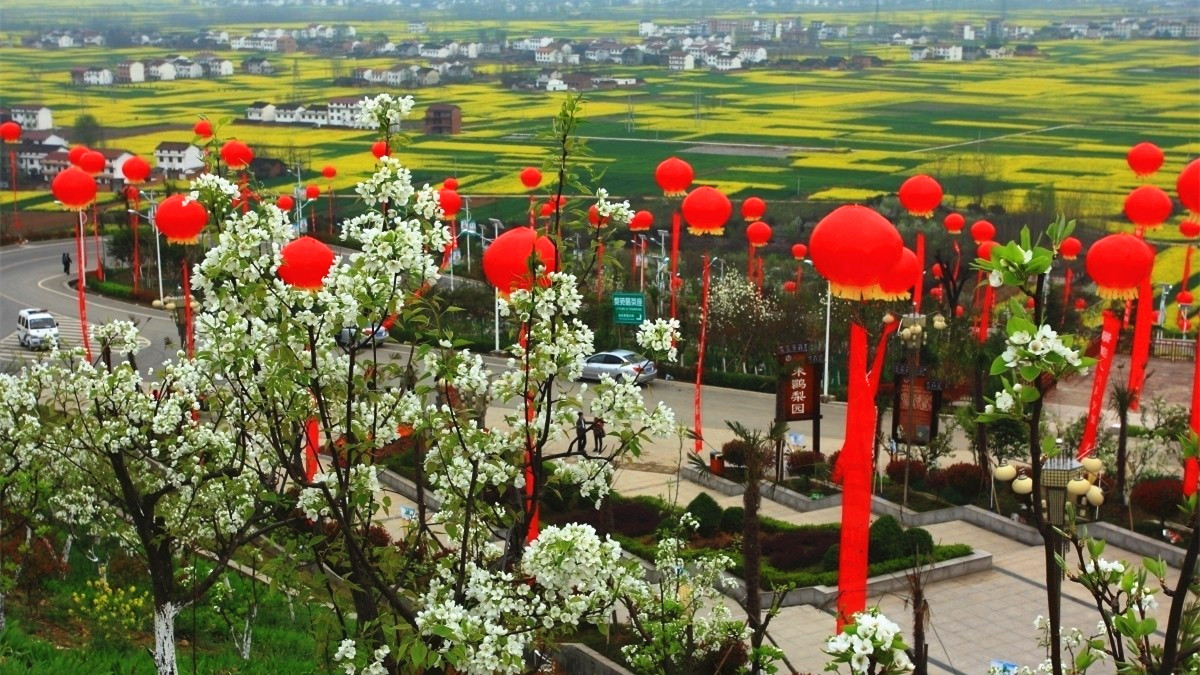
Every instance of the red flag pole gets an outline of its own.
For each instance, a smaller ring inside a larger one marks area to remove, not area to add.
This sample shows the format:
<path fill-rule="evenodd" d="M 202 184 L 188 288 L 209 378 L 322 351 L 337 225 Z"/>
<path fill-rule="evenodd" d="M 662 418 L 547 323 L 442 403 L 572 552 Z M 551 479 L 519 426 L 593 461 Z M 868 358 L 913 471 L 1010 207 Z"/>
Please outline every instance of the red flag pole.
<path fill-rule="evenodd" d="M 139 221 L 140 197 L 139 192 L 136 186 L 131 186 L 129 189 L 132 195 L 134 208 L 130 214 L 133 243 L 133 258 L 132 281 L 134 294 L 136 295 L 140 288 L 140 261 L 139 234 L 138 229 Z"/>
<path fill-rule="evenodd" d="M 10 178 L 13 200 L 13 216 L 11 224 L 14 235 L 18 234 L 19 228 L 19 220 L 17 204 L 18 198 L 18 167 L 17 154 L 15 149 L 10 149 L 9 156 L 11 166 L 10 173 Z"/>
<path fill-rule="evenodd" d="M 306 479 L 310 483 L 317 472 L 319 464 L 318 452 L 319 442 L 319 424 L 316 417 L 309 417 L 306 423 L 305 465 L 304 467 Z"/>
<path fill-rule="evenodd" d="M 702 379 L 706 342 L 710 280 L 710 257 L 706 251 L 702 259 L 702 287 L 700 325 L 694 394 L 694 425 L 696 437 L 694 445 L 694 452 L 700 453 L 703 446 L 702 417 Z"/>
<path fill-rule="evenodd" d="M 1200 332 L 1198 332 L 1194 352 L 1194 369 L 1189 426 L 1192 434 L 1200 435 Z M 1200 485 L 1200 461 L 1195 457 L 1190 457 L 1185 461 L 1184 484 L 1185 495 L 1190 496 L 1195 493 Z"/>
<path fill-rule="evenodd" d="M 596 294 L 598 299 L 603 298 L 603 290 L 604 276 L 603 263 L 605 251 L 605 247 L 603 239 L 599 238 L 597 244 L 596 275 Z"/>
<path fill-rule="evenodd" d="M 1149 275 L 1140 283 L 1138 295 L 1138 305 L 1131 356 L 1128 388 L 1133 394 L 1130 409 L 1135 411 L 1139 409 L 1141 392 L 1144 384 L 1146 367 L 1149 357 L 1153 319 L 1153 292 L 1151 279 Z"/>
<path fill-rule="evenodd" d="M 918 261 L 918 269 L 913 289 L 913 305 L 915 314 L 921 314 L 922 305 L 924 265 L 925 255 L 925 238 L 923 232 L 918 231 L 916 237 L 916 249 L 915 253 Z"/>
<path fill-rule="evenodd" d="M 77 301 L 82 333 L 82 340 L 87 360 L 92 362 L 92 355 L 86 309 L 86 269 L 83 261 L 85 248 L 84 238 L 85 234 L 85 212 L 81 208 L 78 212 L 78 224 L 76 232 L 77 267 Z"/>
<path fill-rule="evenodd" d="M 681 217 L 680 213 L 677 209 L 672 215 L 671 248 L 670 275 L 669 283 L 670 289 L 670 314 L 672 319 L 677 319 L 677 300 L 678 290 L 676 287 L 676 280 L 678 277 L 679 247 L 680 231 L 680 221 Z"/>

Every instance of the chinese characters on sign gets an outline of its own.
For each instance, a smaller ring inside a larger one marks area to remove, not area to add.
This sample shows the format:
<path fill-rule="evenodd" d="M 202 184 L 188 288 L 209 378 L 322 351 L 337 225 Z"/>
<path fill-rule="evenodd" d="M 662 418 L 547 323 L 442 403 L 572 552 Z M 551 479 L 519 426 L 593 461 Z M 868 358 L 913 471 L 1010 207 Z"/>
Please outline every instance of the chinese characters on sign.
<path fill-rule="evenodd" d="M 941 384 L 933 381 L 927 381 L 924 375 L 897 374 L 895 381 L 892 436 L 898 441 L 920 445 L 924 445 L 937 435 L 938 412 L 941 402 Z"/>
<path fill-rule="evenodd" d="M 788 421 L 811 420 L 818 414 L 819 396 L 817 385 L 817 369 L 810 364 L 804 353 L 781 355 L 782 373 L 777 396 L 780 419 Z"/>
<path fill-rule="evenodd" d="M 641 293 L 631 292 L 617 292 L 612 294 L 614 318 L 614 324 L 640 325 L 645 319 L 645 298 Z"/>

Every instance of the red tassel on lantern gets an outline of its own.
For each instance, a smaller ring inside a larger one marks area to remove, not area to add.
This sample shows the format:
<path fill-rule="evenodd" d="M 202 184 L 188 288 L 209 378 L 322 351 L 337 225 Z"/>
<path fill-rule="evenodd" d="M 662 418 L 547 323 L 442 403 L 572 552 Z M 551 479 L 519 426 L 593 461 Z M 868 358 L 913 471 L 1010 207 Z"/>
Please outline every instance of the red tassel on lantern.
<path fill-rule="evenodd" d="M 1134 411 L 1140 410 L 1140 397 L 1145 378 L 1145 372 L 1149 356 L 1154 311 L 1153 306 L 1153 294 L 1151 278 L 1148 274 L 1140 285 L 1130 365 L 1128 388 L 1132 394 L 1130 409 Z"/>
<path fill-rule="evenodd" d="M 306 480 L 310 483 L 316 474 L 319 466 L 318 450 L 319 444 L 319 436 L 320 432 L 318 420 L 314 417 L 310 417 L 306 423 L 305 472 Z"/>
<path fill-rule="evenodd" d="M 710 259 L 707 253 L 702 257 L 702 289 L 700 323 L 694 394 L 694 425 L 695 435 L 694 452 L 701 453 L 703 445 L 702 416 L 702 376 L 706 342 L 710 280 Z"/>

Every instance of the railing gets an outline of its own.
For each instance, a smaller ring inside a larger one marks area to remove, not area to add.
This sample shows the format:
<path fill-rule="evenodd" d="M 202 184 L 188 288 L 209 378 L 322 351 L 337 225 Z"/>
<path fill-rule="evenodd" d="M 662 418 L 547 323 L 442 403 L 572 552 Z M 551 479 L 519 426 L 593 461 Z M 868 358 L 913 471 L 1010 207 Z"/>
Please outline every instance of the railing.
<path fill-rule="evenodd" d="M 1195 359 L 1196 341 L 1189 339 L 1154 337 L 1151 344 L 1151 356 L 1172 361 L 1191 361 Z"/>

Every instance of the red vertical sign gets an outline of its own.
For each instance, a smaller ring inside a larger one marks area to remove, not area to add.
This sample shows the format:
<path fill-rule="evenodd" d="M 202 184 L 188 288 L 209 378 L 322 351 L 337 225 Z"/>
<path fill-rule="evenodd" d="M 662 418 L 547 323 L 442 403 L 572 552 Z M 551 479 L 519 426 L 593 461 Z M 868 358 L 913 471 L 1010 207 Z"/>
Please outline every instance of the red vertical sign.
<path fill-rule="evenodd" d="M 1086 457 L 1095 446 L 1097 428 L 1102 411 L 1107 382 L 1117 345 L 1117 339 L 1120 329 L 1120 323 L 1110 311 L 1105 311 L 1103 317 L 1103 329 L 1100 340 L 1100 350 L 1095 372 L 1091 397 L 1083 435 L 1077 455 L 1078 460 Z"/>

